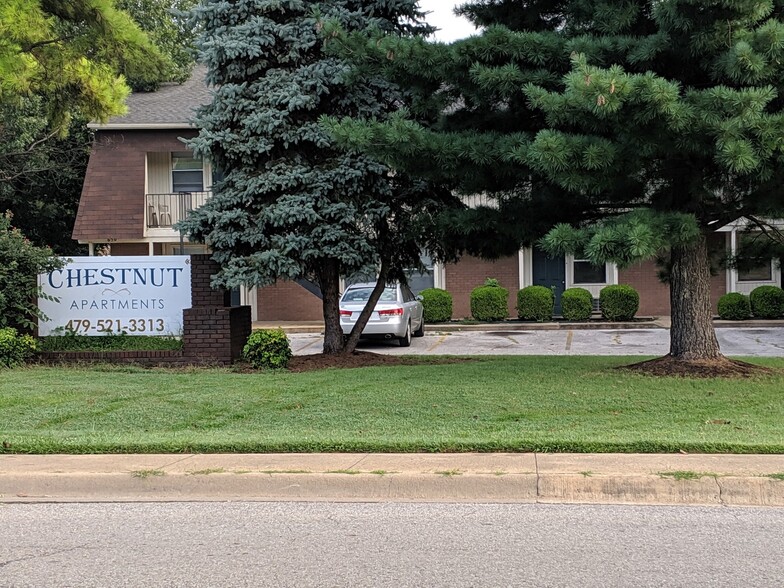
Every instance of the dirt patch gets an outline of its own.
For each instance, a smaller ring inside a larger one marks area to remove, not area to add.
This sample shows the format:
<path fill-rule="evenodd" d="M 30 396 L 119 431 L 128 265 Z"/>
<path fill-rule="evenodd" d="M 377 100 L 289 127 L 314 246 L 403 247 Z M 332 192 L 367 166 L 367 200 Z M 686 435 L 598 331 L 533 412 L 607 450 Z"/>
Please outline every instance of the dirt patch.
<path fill-rule="evenodd" d="M 655 376 L 671 376 L 701 378 L 741 377 L 749 377 L 773 374 L 777 372 L 769 368 L 731 359 L 724 357 L 707 360 L 689 360 L 677 359 L 669 355 L 662 357 L 618 368 L 624 370 Z"/>
<path fill-rule="evenodd" d="M 430 358 L 425 359 L 410 357 L 403 357 L 359 351 L 348 354 L 329 355 L 320 354 L 297 356 L 291 358 L 288 365 L 288 370 L 292 372 L 302 372 L 332 368 L 354 368 L 378 366 L 393 366 L 462 363 L 473 360 L 469 358 L 440 358 L 436 359 Z"/>

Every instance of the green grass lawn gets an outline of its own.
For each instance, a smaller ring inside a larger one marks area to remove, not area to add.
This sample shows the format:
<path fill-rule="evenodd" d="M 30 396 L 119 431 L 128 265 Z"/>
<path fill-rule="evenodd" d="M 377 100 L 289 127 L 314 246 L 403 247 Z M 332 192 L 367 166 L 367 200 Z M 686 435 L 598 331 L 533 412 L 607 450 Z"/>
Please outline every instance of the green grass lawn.
<path fill-rule="evenodd" d="M 780 369 L 775 375 L 746 379 L 707 380 L 645 377 L 612 369 L 640 358 L 598 357 L 489 357 L 466 363 L 353 369 L 298 373 L 246 373 L 201 369 L 174 371 L 104 366 L 96 368 L 35 367 L 0 371 L 0 452 L 120 452 L 495 451 L 652 452 L 784 452 L 784 359 L 757 359 L 753 362 Z"/>

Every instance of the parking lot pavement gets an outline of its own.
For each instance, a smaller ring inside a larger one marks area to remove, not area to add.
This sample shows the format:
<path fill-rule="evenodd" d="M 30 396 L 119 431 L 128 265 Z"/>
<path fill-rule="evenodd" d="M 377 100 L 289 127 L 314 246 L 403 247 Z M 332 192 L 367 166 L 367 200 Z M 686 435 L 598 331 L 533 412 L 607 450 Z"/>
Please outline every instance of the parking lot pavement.
<path fill-rule="evenodd" d="M 496 330 L 461 332 L 428 332 L 423 338 L 414 338 L 410 347 L 402 348 L 394 341 L 361 341 L 358 350 L 399 355 L 411 354 L 416 355 L 665 355 L 669 349 L 669 333 L 667 329 L 591 330 L 564 330 L 549 331 L 514 331 Z M 723 354 L 735 356 L 753 356 L 784 357 L 784 327 L 765 328 L 735 328 L 717 329 L 717 334 Z M 295 355 L 320 353 L 322 344 L 322 334 L 288 334 Z"/>

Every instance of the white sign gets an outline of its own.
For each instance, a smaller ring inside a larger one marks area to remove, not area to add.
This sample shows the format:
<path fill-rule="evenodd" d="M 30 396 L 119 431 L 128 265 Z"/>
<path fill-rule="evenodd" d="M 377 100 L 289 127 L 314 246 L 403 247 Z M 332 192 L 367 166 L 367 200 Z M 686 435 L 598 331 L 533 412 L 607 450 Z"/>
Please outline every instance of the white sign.
<path fill-rule="evenodd" d="M 130 335 L 182 335 L 182 310 L 191 307 L 191 269 L 189 256 L 142 256 L 104 257 L 74 257 L 64 268 L 39 275 L 39 284 L 44 294 L 57 300 L 56 302 L 39 296 L 39 307 L 49 320 L 39 320 L 39 336 L 45 336 L 68 330 L 83 335 L 100 335 L 125 332 Z"/>

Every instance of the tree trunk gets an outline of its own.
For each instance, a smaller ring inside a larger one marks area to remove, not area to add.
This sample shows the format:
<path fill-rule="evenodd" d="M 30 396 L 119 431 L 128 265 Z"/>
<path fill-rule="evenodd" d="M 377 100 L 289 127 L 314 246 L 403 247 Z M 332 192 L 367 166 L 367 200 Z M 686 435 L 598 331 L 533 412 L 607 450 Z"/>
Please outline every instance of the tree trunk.
<path fill-rule="evenodd" d="M 378 301 L 386 286 L 388 274 L 388 265 L 386 261 L 383 261 L 378 275 L 376 284 L 365 306 L 361 312 L 348 338 L 345 342 L 344 353 L 349 354 L 354 352 L 359 341 L 360 336 L 373 312 Z"/>
<path fill-rule="evenodd" d="M 323 354 L 338 354 L 343 351 L 344 344 L 343 335 L 340 323 L 339 305 L 340 293 L 340 278 L 338 261 L 327 260 L 318 271 L 318 278 L 323 298 L 322 300 L 324 324 L 324 335 Z"/>
<path fill-rule="evenodd" d="M 671 319 L 670 342 L 670 355 L 673 359 L 684 360 L 708 360 L 722 358 L 712 321 L 712 312 L 710 296 L 710 270 L 706 238 L 703 233 L 697 242 L 687 246 L 673 247 L 671 254 L 672 266 L 670 280 Z"/>

